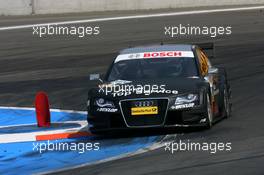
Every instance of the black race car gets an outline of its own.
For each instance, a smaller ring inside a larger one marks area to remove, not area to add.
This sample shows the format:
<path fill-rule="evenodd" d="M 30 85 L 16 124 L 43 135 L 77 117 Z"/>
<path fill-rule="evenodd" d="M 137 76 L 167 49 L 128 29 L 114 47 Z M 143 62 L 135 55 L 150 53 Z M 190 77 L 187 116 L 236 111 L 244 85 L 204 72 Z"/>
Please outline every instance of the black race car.
<path fill-rule="evenodd" d="M 224 117 L 229 117 L 231 113 L 231 91 L 228 83 L 225 69 L 212 66 L 208 58 L 209 57 L 206 51 L 213 50 L 213 44 L 187 45 L 170 44 L 168 45 L 159 45 L 142 47 L 130 48 L 121 51 L 115 59 L 102 80 L 98 74 L 89 75 L 91 80 L 101 80 L 98 86 L 89 90 L 87 103 L 89 128 L 92 133 L 103 133 L 110 130 L 140 128 L 161 128 L 183 126 L 201 126 L 210 128 L 215 121 Z"/>

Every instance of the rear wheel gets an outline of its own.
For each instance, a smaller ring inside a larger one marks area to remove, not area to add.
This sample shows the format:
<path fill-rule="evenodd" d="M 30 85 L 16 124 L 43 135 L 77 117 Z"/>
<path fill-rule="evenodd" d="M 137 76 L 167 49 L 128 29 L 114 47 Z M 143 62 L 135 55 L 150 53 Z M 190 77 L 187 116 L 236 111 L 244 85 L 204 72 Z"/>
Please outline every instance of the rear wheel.
<path fill-rule="evenodd" d="M 223 115 L 226 119 L 227 118 L 231 116 L 231 106 L 230 102 L 229 95 L 226 88 L 224 90 L 224 101 L 223 106 L 224 104 Z"/>

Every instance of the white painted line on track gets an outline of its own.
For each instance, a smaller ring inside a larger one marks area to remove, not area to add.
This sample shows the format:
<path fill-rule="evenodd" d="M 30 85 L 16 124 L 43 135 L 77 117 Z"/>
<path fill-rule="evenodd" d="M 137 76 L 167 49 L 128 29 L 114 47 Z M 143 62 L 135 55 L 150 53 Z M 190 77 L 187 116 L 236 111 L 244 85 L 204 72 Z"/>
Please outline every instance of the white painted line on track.
<path fill-rule="evenodd" d="M 85 111 L 70 110 L 54 109 L 50 109 L 51 112 L 60 112 L 71 113 L 86 114 L 88 113 Z M 35 108 L 31 107 L 12 107 L 4 106 L 0 106 L 0 109 L 4 109 L 19 110 L 35 110 Z"/>
<path fill-rule="evenodd" d="M 0 31 L 10 30 L 21 29 L 44 26 L 51 25 L 58 25 L 77 24 L 85 23 L 100 22 L 108 21 L 125 20 L 132 19 L 151 18 L 160 17 L 177 16 L 186 15 L 201 14 L 212 13 L 223 12 L 242 11 L 253 10 L 264 9 L 264 6 L 255 6 L 251 7 L 247 7 L 227 8 L 217 9 L 201 10 L 183 11 L 179 12 L 159 13 L 153 14 L 139 15 L 135 15 L 116 17 L 97 18 L 80 20 L 66 21 L 47 23 L 36 24 L 20 25 L 14 26 L 0 27 Z"/>
<path fill-rule="evenodd" d="M 52 122 L 52 124 L 61 124 L 74 123 L 82 125 L 84 125 L 83 121 L 84 122 L 85 121 L 87 125 L 87 121 L 85 120 L 76 120 L 78 121 L 74 120 L 76 121 L 70 121 L 56 122 Z M 36 123 L 26 123 L 28 124 L 24 124 L 10 125 L 0 126 L 0 129 L 4 128 L 15 127 L 22 127 L 36 125 Z"/>
<path fill-rule="evenodd" d="M 80 125 L 80 127 L 71 128 L 65 129 L 60 129 L 47 131 L 31 132 L 26 133 L 6 134 L 1 134 L 0 137 L 0 143 L 8 143 L 21 142 L 36 141 L 36 135 L 49 134 L 53 134 L 65 132 L 80 131 L 87 130 L 88 132 L 88 125 L 86 120 L 81 120 L 79 121 L 72 121 L 58 122 L 54 122 L 55 124 L 58 123 L 76 123 Z M 33 111 L 36 109 L 32 107 L 14 107 L 0 106 L 0 111 L 1 109 L 16 110 L 26 110 Z M 87 114 L 87 112 L 85 111 L 65 110 L 57 109 L 50 109 L 51 112 L 61 112 L 70 113 Z M 28 126 L 33 124 L 28 123 L 30 124 L 13 125 L 1 126 L 0 128 L 5 128 L 19 126 L 23 127 Z"/>
<path fill-rule="evenodd" d="M 6 143 L 10 143 L 25 142 L 29 142 L 36 141 L 36 136 L 41 135 L 55 134 L 64 133 L 77 132 L 84 131 L 88 131 L 88 127 L 87 122 L 86 120 L 82 120 L 80 121 L 76 121 L 58 122 L 54 122 L 55 124 L 62 123 L 75 123 L 81 125 L 78 127 L 76 127 L 64 129 L 60 129 L 44 131 L 31 132 L 21 133 L 3 134 L 0 135 L 0 142 L 1 144 Z M 22 125 L 20 126 L 24 127 L 23 126 L 25 127 L 26 125 Z M 20 125 L 19 125 L 15 125 L 19 127 Z"/>

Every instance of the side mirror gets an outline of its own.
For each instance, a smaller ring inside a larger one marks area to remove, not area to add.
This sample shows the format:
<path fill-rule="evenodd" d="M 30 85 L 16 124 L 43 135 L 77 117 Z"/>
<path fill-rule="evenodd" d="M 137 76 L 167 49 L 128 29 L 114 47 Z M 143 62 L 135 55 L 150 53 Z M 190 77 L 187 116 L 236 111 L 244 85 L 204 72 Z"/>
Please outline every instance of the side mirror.
<path fill-rule="evenodd" d="M 90 79 L 91 81 L 98 80 L 103 83 L 103 81 L 100 77 L 100 74 L 90 74 Z"/>
<path fill-rule="evenodd" d="M 208 71 L 208 74 L 217 74 L 218 72 L 218 68 L 214 67 L 210 67 Z"/>

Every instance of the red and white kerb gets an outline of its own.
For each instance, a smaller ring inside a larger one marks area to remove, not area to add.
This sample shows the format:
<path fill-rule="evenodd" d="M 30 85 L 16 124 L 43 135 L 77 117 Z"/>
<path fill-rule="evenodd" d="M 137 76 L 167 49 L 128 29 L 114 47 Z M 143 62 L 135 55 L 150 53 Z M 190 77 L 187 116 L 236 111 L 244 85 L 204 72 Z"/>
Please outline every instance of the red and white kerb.
<path fill-rule="evenodd" d="M 178 57 L 188 57 L 193 58 L 194 56 L 193 52 L 191 51 L 162 51 L 160 52 L 145 52 L 141 53 L 125 54 L 118 55 L 116 59 L 115 58 L 115 63 L 121 61 L 126 60 L 139 59 L 156 58 L 161 58 Z"/>

